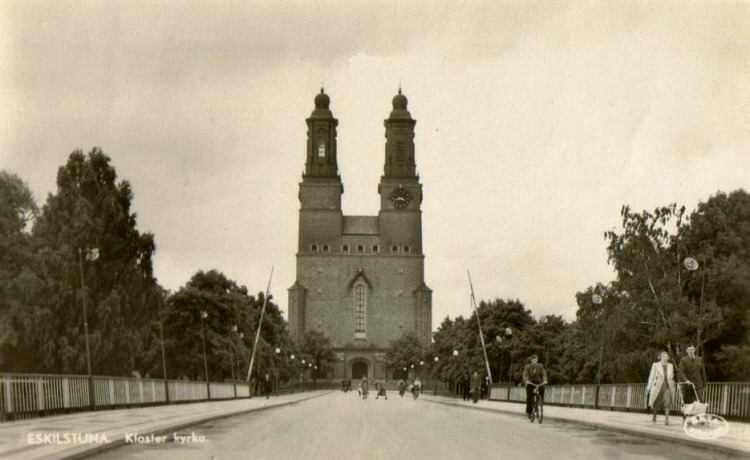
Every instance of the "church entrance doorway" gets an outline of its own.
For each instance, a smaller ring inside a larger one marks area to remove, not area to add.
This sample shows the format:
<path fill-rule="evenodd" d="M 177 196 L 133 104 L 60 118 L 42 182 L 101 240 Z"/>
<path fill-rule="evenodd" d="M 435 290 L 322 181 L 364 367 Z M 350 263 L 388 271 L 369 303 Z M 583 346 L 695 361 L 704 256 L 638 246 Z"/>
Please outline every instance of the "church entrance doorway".
<path fill-rule="evenodd" d="M 363 362 L 356 362 L 352 364 L 352 379 L 360 379 L 364 377 L 367 377 L 368 373 L 368 367 L 367 363 Z"/>

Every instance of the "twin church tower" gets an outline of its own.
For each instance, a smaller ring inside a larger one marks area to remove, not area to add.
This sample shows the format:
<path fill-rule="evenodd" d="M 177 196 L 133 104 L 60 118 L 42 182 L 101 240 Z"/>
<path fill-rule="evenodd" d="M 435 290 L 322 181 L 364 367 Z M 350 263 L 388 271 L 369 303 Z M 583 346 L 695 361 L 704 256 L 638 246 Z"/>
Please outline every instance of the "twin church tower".
<path fill-rule="evenodd" d="M 320 331 L 329 338 L 337 359 L 329 376 L 335 379 L 368 377 L 382 379 L 401 374 L 402 370 L 389 368 L 384 354 L 391 341 L 400 338 L 404 332 L 413 331 L 425 347 L 431 340 L 431 291 L 424 282 L 424 261 L 421 218 L 422 186 L 416 171 L 414 140 L 415 121 L 407 109 L 407 98 L 399 92 L 392 100 L 393 109 L 385 123 L 385 156 L 384 171 L 379 184 L 380 210 L 376 216 L 345 216 L 341 207 L 343 188 L 337 165 L 337 120 L 329 109 L 330 99 L 322 89 L 315 99 L 315 108 L 307 121 L 307 147 L 305 169 L 299 189 L 299 233 L 296 260 L 296 281 L 288 291 L 290 332 L 293 340 L 300 341 L 306 331 Z"/>

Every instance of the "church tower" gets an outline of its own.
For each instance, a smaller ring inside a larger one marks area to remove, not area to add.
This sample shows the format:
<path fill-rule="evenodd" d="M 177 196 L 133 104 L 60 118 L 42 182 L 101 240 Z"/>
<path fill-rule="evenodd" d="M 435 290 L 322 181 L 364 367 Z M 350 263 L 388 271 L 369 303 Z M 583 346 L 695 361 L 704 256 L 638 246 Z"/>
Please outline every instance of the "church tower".
<path fill-rule="evenodd" d="M 378 216 L 344 216 L 341 210 L 343 187 L 337 167 L 336 131 L 338 123 L 329 109 L 330 99 L 322 90 L 315 98 L 315 108 L 307 121 L 307 147 L 305 169 L 299 188 L 299 231 L 297 255 L 297 279 L 289 291 L 289 324 L 292 338 L 298 342 L 308 330 L 320 331 L 329 338 L 337 358 L 328 377 L 337 379 L 367 376 L 381 379 L 393 377 L 395 370 L 387 368 L 385 352 L 390 343 L 408 332 L 414 332 L 426 347 L 431 337 L 431 291 L 424 282 L 421 217 L 422 187 L 417 176 L 414 149 L 414 130 L 416 122 L 407 110 L 407 98 L 400 92 L 393 98 L 391 114 L 385 121 L 386 137 L 384 171 L 379 184 L 380 208 Z"/>

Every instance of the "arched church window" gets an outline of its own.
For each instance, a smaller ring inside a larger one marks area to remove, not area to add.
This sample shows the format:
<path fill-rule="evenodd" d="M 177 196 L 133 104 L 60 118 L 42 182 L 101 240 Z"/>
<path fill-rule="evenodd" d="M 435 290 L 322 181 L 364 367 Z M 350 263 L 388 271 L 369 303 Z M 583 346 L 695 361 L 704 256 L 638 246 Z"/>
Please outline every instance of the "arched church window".
<path fill-rule="evenodd" d="M 366 289 L 364 283 L 357 283 L 354 288 L 355 312 L 355 338 L 364 338 L 366 330 Z"/>

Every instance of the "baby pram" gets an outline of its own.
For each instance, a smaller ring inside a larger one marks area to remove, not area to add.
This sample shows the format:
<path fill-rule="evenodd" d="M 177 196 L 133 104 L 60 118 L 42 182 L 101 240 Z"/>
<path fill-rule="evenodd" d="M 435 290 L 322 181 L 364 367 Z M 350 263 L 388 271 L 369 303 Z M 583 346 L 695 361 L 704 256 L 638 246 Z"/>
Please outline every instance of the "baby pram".
<path fill-rule="evenodd" d="M 678 397 L 680 409 L 683 415 L 683 430 L 691 437 L 703 439 L 715 439 L 725 434 L 728 430 L 728 425 L 725 419 L 717 415 L 710 414 L 707 412 L 709 404 L 701 401 L 693 383 L 689 382 L 682 383 L 678 382 Z M 685 403 L 685 392 L 694 395 L 694 401 L 690 403 Z"/>

